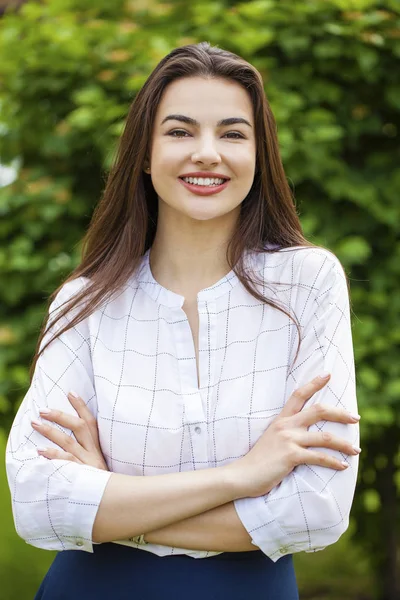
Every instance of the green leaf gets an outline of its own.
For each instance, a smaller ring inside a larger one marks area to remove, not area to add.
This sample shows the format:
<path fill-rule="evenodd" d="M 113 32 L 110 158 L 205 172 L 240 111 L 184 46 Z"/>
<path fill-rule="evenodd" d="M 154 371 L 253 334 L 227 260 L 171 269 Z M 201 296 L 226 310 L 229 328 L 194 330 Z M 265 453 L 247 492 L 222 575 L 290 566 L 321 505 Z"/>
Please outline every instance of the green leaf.
<path fill-rule="evenodd" d="M 360 236 L 350 236 L 338 242 L 337 251 L 347 264 L 362 264 L 370 255 L 372 250 L 368 242 Z"/>
<path fill-rule="evenodd" d="M 376 489 L 369 489 L 364 492 L 363 497 L 364 505 L 368 513 L 375 513 L 379 511 L 381 507 L 381 502 L 380 497 Z"/>

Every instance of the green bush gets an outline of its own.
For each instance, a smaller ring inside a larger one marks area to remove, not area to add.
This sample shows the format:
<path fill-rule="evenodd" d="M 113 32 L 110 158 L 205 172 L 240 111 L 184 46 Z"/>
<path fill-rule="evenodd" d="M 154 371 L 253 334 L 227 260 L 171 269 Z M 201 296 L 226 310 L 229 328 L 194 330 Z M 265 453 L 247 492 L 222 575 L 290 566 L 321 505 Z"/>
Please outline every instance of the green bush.
<path fill-rule="evenodd" d="M 398 366 L 400 333 L 398 284 L 400 272 L 399 216 L 400 155 L 398 134 L 400 105 L 400 18 L 398 1 L 352 0 L 258 0 L 239 2 L 232 0 L 151 1 L 51 0 L 27 2 L 17 14 L 10 12 L 3 17 L 0 38 L 0 162 L 21 161 L 16 181 L 0 190 L 0 350 L 0 424 L 6 432 L 28 385 L 28 368 L 44 314 L 45 300 L 79 261 L 80 241 L 102 190 L 130 102 L 156 63 L 175 46 L 206 40 L 244 56 L 260 70 L 277 122 L 282 156 L 306 235 L 315 243 L 330 247 L 340 258 L 350 276 L 353 313 L 353 331 L 362 431 L 361 471 L 354 506 L 354 537 L 369 554 L 377 582 L 388 581 L 386 592 L 393 585 L 395 565 L 387 549 L 398 548 L 399 521 L 394 512 L 400 488 L 400 378 Z M 310 565 L 323 559 L 311 554 Z"/>

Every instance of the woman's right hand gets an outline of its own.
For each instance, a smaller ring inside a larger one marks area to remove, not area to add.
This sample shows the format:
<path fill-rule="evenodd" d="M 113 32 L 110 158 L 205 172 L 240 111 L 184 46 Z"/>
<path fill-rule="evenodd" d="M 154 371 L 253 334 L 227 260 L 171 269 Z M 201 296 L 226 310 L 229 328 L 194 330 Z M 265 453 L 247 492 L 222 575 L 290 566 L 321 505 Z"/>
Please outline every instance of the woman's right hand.
<path fill-rule="evenodd" d="M 307 463 L 341 470 L 346 468 L 345 464 L 332 455 L 307 448 L 309 447 L 327 447 L 341 452 L 347 455 L 355 455 L 359 452 L 347 441 L 328 432 L 320 431 L 308 431 L 309 427 L 320 421 L 331 421 L 347 424 L 355 424 L 359 420 L 343 409 L 318 403 L 308 408 L 302 409 L 306 401 L 325 386 L 330 379 L 330 375 L 325 379 L 318 377 L 294 391 L 279 414 L 271 423 L 248 453 L 241 458 L 228 465 L 233 471 L 233 476 L 239 497 L 257 497 L 267 493 L 278 484 L 298 465 Z"/>

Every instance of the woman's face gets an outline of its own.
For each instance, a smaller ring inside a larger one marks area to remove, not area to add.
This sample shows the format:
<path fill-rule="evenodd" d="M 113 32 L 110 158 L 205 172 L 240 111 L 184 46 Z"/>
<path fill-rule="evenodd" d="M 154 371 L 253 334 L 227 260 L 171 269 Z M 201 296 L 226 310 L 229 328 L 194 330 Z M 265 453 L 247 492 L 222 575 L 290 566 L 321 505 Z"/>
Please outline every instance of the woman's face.
<path fill-rule="evenodd" d="M 241 204 L 251 188 L 255 174 L 256 152 L 253 112 L 251 101 L 245 89 L 235 82 L 222 79 L 207 79 L 200 77 L 177 79 L 167 86 L 157 110 L 153 131 L 150 164 L 152 182 L 163 209 L 172 210 L 193 220 L 204 221 L 221 217 L 235 211 L 239 213 Z M 220 186 L 198 185 L 211 182 L 202 181 L 186 185 L 181 178 L 195 173 L 204 173 L 204 177 L 220 176 L 230 179 Z M 229 124 L 221 122 L 230 118 Z M 238 118 L 243 122 L 232 122 Z"/>

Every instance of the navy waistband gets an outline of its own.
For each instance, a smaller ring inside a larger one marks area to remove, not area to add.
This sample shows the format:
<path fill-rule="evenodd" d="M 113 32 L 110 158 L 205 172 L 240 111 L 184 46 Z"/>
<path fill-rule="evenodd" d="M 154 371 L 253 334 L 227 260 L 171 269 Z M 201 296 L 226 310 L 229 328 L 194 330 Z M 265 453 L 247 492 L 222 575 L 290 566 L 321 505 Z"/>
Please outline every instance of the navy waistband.
<path fill-rule="evenodd" d="M 234 552 L 223 552 L 219 554 L 209 556 L 206 558 L 194 558 L 186 554 L 174 554 L 163 556 L 159 556 L 152 552 L 142 549 L 115 543 L 109 542 L 94 546 L 94 552 L 107 553 L 111 552 L 128 553 L 139 553 L 139 557 L 145 559 L 159 558 L 162 559 L 171 558 L 178 559 L 203 560 L 212 561 L 216 560 L 235 561 L 249 561 L 266 560 L 272 562 L 270 558 L 265 555 L 261 550 Z"/>

